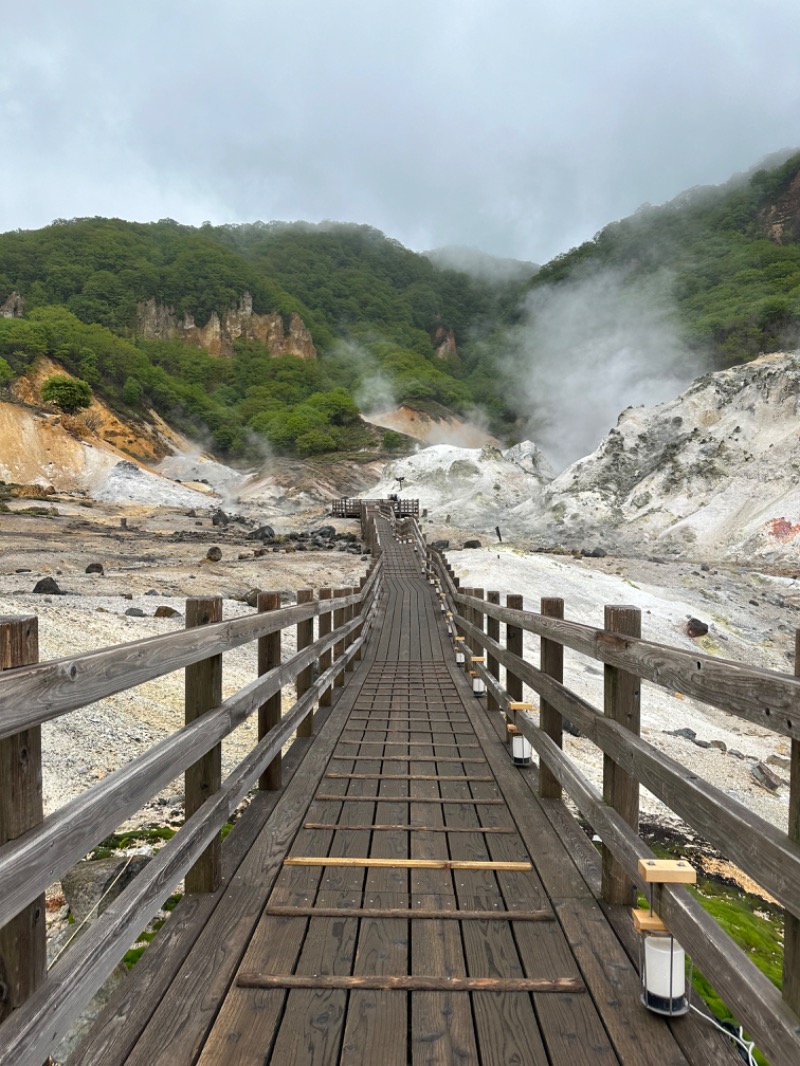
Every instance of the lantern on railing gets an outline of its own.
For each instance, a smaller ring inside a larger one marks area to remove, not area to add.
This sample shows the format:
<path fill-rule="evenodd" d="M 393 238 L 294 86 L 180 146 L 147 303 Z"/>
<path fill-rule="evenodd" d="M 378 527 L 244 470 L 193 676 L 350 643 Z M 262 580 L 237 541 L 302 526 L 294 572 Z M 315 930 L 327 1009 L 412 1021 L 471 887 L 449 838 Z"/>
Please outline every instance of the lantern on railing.
<path fill-rule="evenodd" d="M 472 680 L 472 686 L 473 694 L 479 698 L 485 695 L 486 691 L 486 685 L 478 669 L 474 668 L 471 672 Z M 471 656 L 471 662 L 474 667 L 485 663 L 485 656 Z"/>
<path fill-rule="evenodd" d="M 644 1006 L 657 1014 L 674 1017 L 686 1014 L 690 1008 L 692 967 L 690 963 L 688 976 L 686 970 L 686 953 L 656 913 L 653 906 L 653 885 L 658 883 L 691 884 L 696 883 L 696 872 L 686 860 L 639 859 L 639 874 L 651 887 L 650 909 L 638 908 L 632 912 L 635 929 L 639 935 L 640 953 L 640 968 L 642 991 L 641 999 Z"/>
<path fill-rule="evenodd" d="M 514 764 L 518 766 L 530 766 L 532 759 L 532 747 L 530 743 L 521 733 L 518 732 L 512 735 L 511 751 Z"/>
<path fill-rule="evenodd" d="M 455 636 L 455 659 L 457 664 L 462 666 L 465 664 L 466 658 L 465 652 L 463 646 L 465 639 L 463 636 Z"/>

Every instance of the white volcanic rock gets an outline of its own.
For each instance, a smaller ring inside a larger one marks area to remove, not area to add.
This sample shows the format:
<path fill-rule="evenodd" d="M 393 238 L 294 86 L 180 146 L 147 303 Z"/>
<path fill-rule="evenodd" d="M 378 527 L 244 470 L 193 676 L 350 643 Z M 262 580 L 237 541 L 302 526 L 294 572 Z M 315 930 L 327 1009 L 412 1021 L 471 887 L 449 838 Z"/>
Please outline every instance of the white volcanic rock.
<path fill-rule="evenodd" d="M 401 496 L 419 499 L 422 508 L 426 508 L 431 516 L 442 517 L 450 513 L 454 525 L 465 526 L 477 532 L 490 530 L 514 508 L 521 504 L 540 499 L 544 485 L 553 477 L 546 459 L 534 443 L 525 442 L 504 451 L 493 448 L 472 449 L 446 445 L 435 445 L 387 465 L 380 482 L 363 495 L 373 498 L 382 498 L 399 491 L 398 478 L 404 478 Z"/>
<path fill-rule="evenodd" d="M 208 507 L 217 502 L 218 496 L 210 497 L 205 493 L 179 485 L 165 477 L 154 473 L 126 460 L 122 460 L 109 470 L 104 479 L 93 491 L 94 498 L 100 501 L 122 504 L 135 503 L 172 507 Z"/>
<path fill-rule="evenodd" d="M 712 558 L 758 558 L 766 563 L 797 560 L 800 547 L 800 437 L 798 419 L 800 400 L 800 354 L 775 354 L 700 379 L 678 398 L 651 409 L 629 407 L 595 452 L 566 469 L 550 486 L 544 499 L 517 511 L 535 524 L 538 538 L 576 546 L 597 539 L 626 551 L 644 551 Z"/>

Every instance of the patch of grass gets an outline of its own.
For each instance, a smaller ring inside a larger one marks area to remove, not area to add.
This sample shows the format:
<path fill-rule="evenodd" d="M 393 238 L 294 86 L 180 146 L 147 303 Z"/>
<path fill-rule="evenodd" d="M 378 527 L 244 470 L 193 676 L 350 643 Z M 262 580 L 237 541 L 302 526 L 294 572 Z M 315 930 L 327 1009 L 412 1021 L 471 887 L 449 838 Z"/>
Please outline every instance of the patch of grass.
<path fill-rule="evenodd" d="M 153 844 L 171 839 L 177 831 L 169 827 L 152 825 L 120 834 L 113 834 L 103 840 L 92 850 L 92 858 L 98 859 L 111 857 L 117 851 L 127 847 L 143 844 Z"/>
<path fill-rule="evenodd" d="M 146 949 L 146 945 L 143 945 L 129 950 L 123 957 L 123 963 L 128 970 L 131 970 L 139 960 Z"/>

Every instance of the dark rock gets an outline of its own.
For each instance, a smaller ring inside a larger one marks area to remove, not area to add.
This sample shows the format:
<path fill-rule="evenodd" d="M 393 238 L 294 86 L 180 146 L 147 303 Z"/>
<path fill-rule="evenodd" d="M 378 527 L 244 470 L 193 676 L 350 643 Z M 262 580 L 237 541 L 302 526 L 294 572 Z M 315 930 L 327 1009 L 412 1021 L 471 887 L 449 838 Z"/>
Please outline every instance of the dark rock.
<path fill-rule="evenodd" d="M 206 554 L 206 558 L 210 561 L 215 562 L 219 562 L 222 557 L 222 552 L 220 548 L 216 546 L 211 546 L 208 550 Z"/>
<path fill-rule="evenodd" d="M 159 605 L 154 612 L 154 617 L 159 618 L 169 618 L 180 617 L 180 612 L 173 608 L 167 605 Z"/>
<path fill-rule="evenodd" d="M 689 740 L 690 741 L 694 741 L 696 737 L 696 732 L 687 727 L 686 727 L 673 731 L 666 731 L 667 735 L 671 735 L 677 737 Z"/>
<path fill-rule="evenodd" d="M 775 766 L 780 768 L 787 769 L 791 768 L 791 758 L 781 756 L 774 754 L 772 754 L 767 757 L 766 763 L 771 766 Z"/>
<path fill-rule="evenodd" d="M 336 535 L 336 531 L 333 526 L 327 525 L 312 531 L 315 536 L 325 539 L 333 539 Z"/>
<path fill-rule="evenodd" d="M 147 590 L 144 595 L 149 596 L 158 596 L 159 594 L 157 590 L 151 588 L 151 589 Z"/>
<path fill-rule="evenodd" d="M 125 614 L 126 616 L 135 617 L 145 617 L 145 612 L 141 608 L 135 607 L 131 607 L 126 609 Z"/>
<path fill-rule="evenodd" d="M 708 749 L 712 746 L 710 742 L 702 739 L 696 739 L 692 742 L 700 748 L 704 749 Z"/>
<path fill-rule="evenodd" d="M 432 542 L 431 547 L 437 550 L 442 551 L 448 550 L 450 546 L 450 543 L 449 539 L 440 539 Z"/>
<path fill-rule="evenodd" d="M 269 525 L 263 525 L 256 528 L 247 534 L 246 533 L 247 539 L 261 540 L 263 543 L 272 542 L 275 537 L 275 533 L 274 528 Z"/>
<path fill-rule="evenodd" d="M 102 564 L 95 562 L 96 563 L 90 563 L 86 568 L 84 573 L 89 574 L 96 573 L 102 575 L 104 574 L 104 568 Z"/>
<path fill-rule="evenodd" d="M 728 754 L 738 759 L 743 760 L 745 757 L 743 753 L 737 749 L 729 749 Z"/>
<path fill-rule="evenodd" d="M 132 600 L 133 596 L 131 593 L 122 593 L 120 597 L 126 600 Z"/>
<path fill-rule="evenodd" d="M 696 618 L 690 618 L 687 623 L 687 633 L 690 637 L 695 638 L 707 634 L 709 630 L 709 625 Z"/>
<path fill-rule="evenodd" d="M 191 509 L 187 511 L 185 515 L 187 517 L 194 518 L 198 517 L 195 509 Z"/>
<path fill-rule="evenodd" d="M 469 539 L 464 542 L 463 547 L 465 549 L 477 549 L 482 547 L 480 539 Z"/>
<path fill-rule="evenodd" d="M 709 564 L 705 563 L 701 563 L 700 570 L 703 572 L 710 572 L 710 568 Z"/>
<path fill-rule="evenodd" d="M 34 587 L 32 591 L 36 594 L 53 595 L 65 595 L 66 593 L 61 590 L 57 582 L 52 577 L 47 577 L 39 580 Z"/>
<path fill-rule="evenodd" d="M 724 753 L 727 752 L 727 746 L 724 741 L 718 740 L 711 740 L 708 747 L 716 749 Z"/>
<path fill-rule="evenodd" d="M 585 550 L 581 552 L 585 557 L 592 558 L 603 558 L 607 556 L 607 552 L 602 547 L 598 546 L 590 550 Z"/>
<path fill-rule="evenodd" d="M 253 550 L 253 557 L 258 558 L 263 557 L 266 553 L 266 549 L 262 547 L 261 548 L 257 548 Z"/>
<path fill-rule="evenodd" d="M 220 509 L 217 509 L 212 512 L 211 518 L 213 526 L 227 526 L 230 520 L 227 514 Z"/>
<path fill-rule="evenodd" d="M 120 857 L 92 860 L 83 860 L 70 869 L 61 879 L 65 898 L 75 922 L 80 923 L 89 918 L 94 919 L 106 909 L 144 868 L 150 860 L 146 856 Z"/>
<path fill-rule="evenodd" d="M 773 792 L 777 791 L 782 783 L 781 779 L 763 762 L 759 762 L 751 770 L 751 774 L 757 783 L 769 791 Z"/>
<path fill-rule="evenodd" d="M 299 541 L 296 545 L 296 550 L 299 552 L 306 552 L 310 549 L 307 544 Z"/>
<path fill-rule="evenodd" d="M 30 573 L 32 572 L 30 568 L 17 568 L 14 573 Z"/>

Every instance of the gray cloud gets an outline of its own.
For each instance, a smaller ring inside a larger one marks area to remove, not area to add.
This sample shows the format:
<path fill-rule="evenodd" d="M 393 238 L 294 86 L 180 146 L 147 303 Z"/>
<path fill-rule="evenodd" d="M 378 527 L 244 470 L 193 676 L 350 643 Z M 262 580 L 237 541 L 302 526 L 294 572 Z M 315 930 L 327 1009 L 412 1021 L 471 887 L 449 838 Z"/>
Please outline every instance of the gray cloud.
<path fill-rule="evenodd" d="M 798 142 L 800 7 L 792 0 L 677 0 L 669 5 L 642 4 L 640 0 L 563 0 L 557 5 L 521 0 L 410 0 L 400 8 L 364 0 L 232 1 L 224 6 L 200 0 L 113 5 L 92 0 L 30 0 L 7 21 L 0 85 L 0 189 L 0 229 L 38 227 L 57 217 L 104 214 L 143 220 L 169 216 L 188 223 L 306 218 L 366 221 L 415 248 L 459 244 L 542 262 L 646 202 L 658 203 L 695 184 L 720 182 L 778 148 Z"/>

